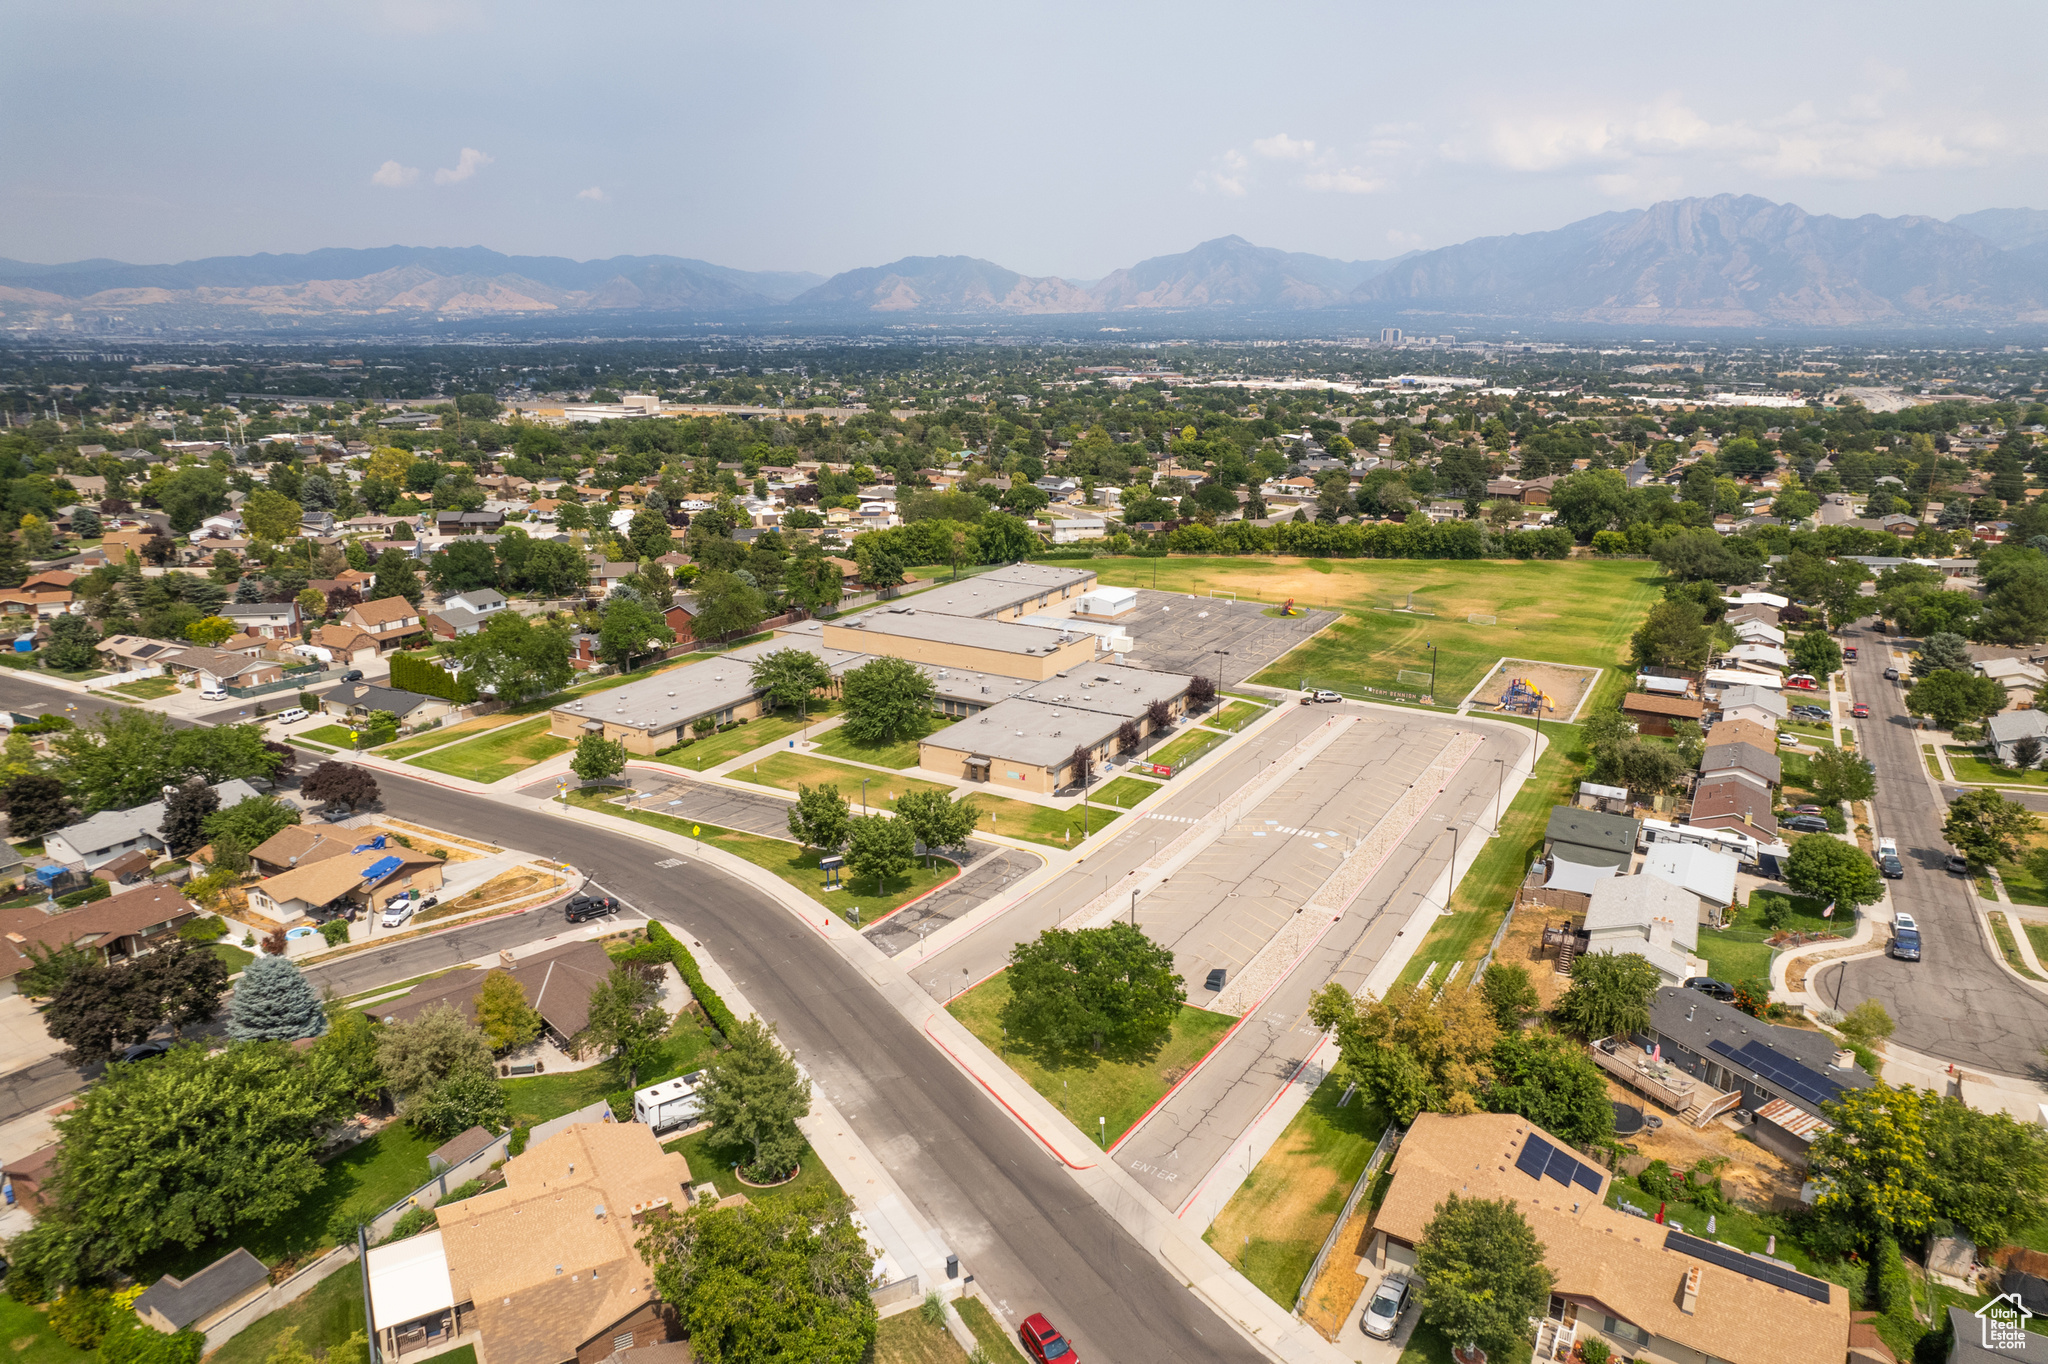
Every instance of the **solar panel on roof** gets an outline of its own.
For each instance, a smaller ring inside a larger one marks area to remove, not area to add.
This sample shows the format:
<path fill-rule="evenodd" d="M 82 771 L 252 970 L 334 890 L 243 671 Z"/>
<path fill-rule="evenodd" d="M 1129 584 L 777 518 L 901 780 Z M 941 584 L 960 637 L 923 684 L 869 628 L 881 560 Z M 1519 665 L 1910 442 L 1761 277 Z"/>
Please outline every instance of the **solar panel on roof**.
<path fill-rule="evenodd" d="M 1597 1194 L 1601 1183 L 1601 1176 L 1598 1169 L 1582 1164 L 1578 1168 L 1574 1182 Z"/>
<path fill-rule="evenodd" d="M 1720 1244 L 1703 1240 L 1674 1230 L 1667 1233 L 1665 1248 L 1821 1302 L 1829 1302 L 1832 1287 L 1826 1282 Z"/>
<path fill-rule="evenodd" d="M 1709 1043 L 1710 1050 L 1734 1060 L 1769 1083 L 1811 1104 L 1819 1104 L 1838 1098 L 1842 1087 L 1821 1073 L 1783 1056 L 1763 1043 L 1752 1040 L 1738 1049 L 1718 1038 Z"/>
<path fill-rule="evenodd" d="M 1526 1141 L 1516 1161 L 1516 1168 L 1534 1179 L 1540 1180 L 1554 1149 L 1549 1143 L 1538 1137 L 1532 1135 Z"/>
<path fill-rule="evenodd" d="M 1565 1149 L 1553 1149 L 1546 1171 L 1547 1176 L 1566 1186 L 1571 1184 L 1578 1169 L 1578 1163 Z"/>

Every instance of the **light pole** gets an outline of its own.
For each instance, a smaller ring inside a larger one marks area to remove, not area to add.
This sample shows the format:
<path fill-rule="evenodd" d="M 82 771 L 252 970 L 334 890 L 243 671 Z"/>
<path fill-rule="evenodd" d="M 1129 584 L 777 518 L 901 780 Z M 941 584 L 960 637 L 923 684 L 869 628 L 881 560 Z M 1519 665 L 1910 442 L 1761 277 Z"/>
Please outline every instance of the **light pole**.
<path fill-rule="evenodd" d="M 871 778 L 864 777 L 862 780 L 862 801 L 863 815 L 867 814 L 866 789 Z"/>
<path fill-rule="evenodd" d="M 1132 927 L 1136 928 L 1135 910 L 1140 891 L 1134 887 L 1131 894 L 1131 918 L 1130 922 Z"/>
<path fill-rule="evenodd" d="M 1497 778 L 1495 819 L 1493 823 L 1493 832 L 1489 837 L 1498 835 L 1501 816 L 1501 803 L 1504 790 L 1505 774 L 1504 757 L 1497 756 L 1495 760 L 1498 771 Z"/>
<path fill-rule="evenodd" d="M 1437 647 L 1432 643 L 1425 641 L 1423 646 L 1431 651 L 1432 657 L 1430 699 L 1433 705 L 1436 686 L 1438 651 Z"/>

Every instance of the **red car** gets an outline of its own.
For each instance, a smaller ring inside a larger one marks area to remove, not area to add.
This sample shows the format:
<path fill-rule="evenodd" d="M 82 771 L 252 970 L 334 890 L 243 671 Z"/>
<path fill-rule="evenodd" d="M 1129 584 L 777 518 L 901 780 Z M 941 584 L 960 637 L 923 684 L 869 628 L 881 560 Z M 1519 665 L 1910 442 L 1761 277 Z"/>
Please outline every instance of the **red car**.
<path fill-rule="evenodd" d="M 1852 710 L 1852 716 L 1855 718 L 1868 718 L 1870 711 L 1868 703 L 1857 703 Z"/>
<path fill-rule="evenodd" d="M 1042 1314 L 1034 1313 L 1024 1321 L 1019 1330 L 1019 1335 L 1028 1358 L 1040 1364 L 1078 1364 L 1078 1357 L 1071 1345 Z"/>

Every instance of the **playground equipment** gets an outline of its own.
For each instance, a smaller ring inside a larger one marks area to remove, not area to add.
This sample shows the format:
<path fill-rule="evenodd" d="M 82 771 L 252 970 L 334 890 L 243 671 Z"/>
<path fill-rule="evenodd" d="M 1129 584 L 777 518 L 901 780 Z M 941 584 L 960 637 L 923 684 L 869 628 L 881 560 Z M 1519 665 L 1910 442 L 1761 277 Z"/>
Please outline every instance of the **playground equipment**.
<path fill-rule="evenodd" d="M 1522 679 L 1511 679 L 1502 695 L 1500 704 L 1503 710 L 1516 713 L 1533 715 L 1543 711 L 1552 711 L 1556 709 L 1555 702 L 1532 684 Z"/>
<path fill-rule="evenodd" d="M 1290 596 L 1282 606 L 1282 615 L 1286 617 L 1292 617 L 1305 613 L 1302 611 L 1298 611 L 1295 606 L 1295 599 Z"/>

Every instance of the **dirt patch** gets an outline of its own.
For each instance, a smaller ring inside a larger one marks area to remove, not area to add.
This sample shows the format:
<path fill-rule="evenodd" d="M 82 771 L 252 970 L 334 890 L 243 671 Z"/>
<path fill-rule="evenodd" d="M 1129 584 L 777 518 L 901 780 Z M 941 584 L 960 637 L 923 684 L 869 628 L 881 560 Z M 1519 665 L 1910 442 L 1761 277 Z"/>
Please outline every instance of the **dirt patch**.
<path fill-rule="evenodd" d="M 1796 1201 L 1804 1176 L 1784 1160 L 1717 1121 L 1696 1130 L 1669 1113 L 1662 1113 L 1664 1124 L 1660 1130 L 1644 1130 L 1627 1139 L 1626 1144 L 1648 1159 L 1663 1159 L 1675 1170 L 1685 1170 L 1705 1158 L 1725 1158 L 1729 1162 L 1721 1171 L 1723 1191 L 1737 1203 L 1760 1212 L 1783 1206 L 1787 1199 Z M 1609 1078 L 1609 1097 L 1657 1112 L 1657 1108 Z"/>
<path fill-rule="evenodd" d="M 453 900 L 445 901 L 418 916 L 422 922 L 476 912 L 496 905 L 557 888 L 566 884 L 562 877 L 523 867 L 502 873 L 469 892 Z"/>
<path fill-rule="evenodd" d="M 469 860 L 469 858 L 452 856 L 457 849 L 469 850 L 474 856 L 485 856 L 504 852 L 503 848 L 453 835 L 421 825 L 386 817 L 381 820 L 386 832 L 402 832 L 417 842 L 424 838 L 433 840 L 432 846 L 447 847 L 451 853 L 450 861 Z"/>
<path fill-rule="evenodd" d="M 1376 1210 L 1361 1206 L 1345 1224 L 1304 1306 L 1303 1319 L 1327 1339 L 1336 1340 L 1357 1307 L 1369 1280 L 1356 1271 L 1369 1246 Z"/>
<path fill-rule="evenodd" d="M 1544 694 L 1550 703 L 1543 712 L 1545 719 L 1566 720 L 1572 719 L 1598 676 L 1598 669 L 1525 660 L 1509 659 L 1494 671 L 1473 695 L 1474 708 L 1498 709 L 1512 681 L 1521 680 Z"/>
<path fill-rule="evenodd" d="M 1549 1010 L 1570 986 L 1570 978 L 1555 971 L 1557 948 L 1543 945 L 1542 934 L 1545 927 L 1558 925 L 1576 917 L 1542 905 L 1525 905 L 1517 909 L 1495 960 L 1520 965 L 1526 968 L 1542 1009 Z"/>

